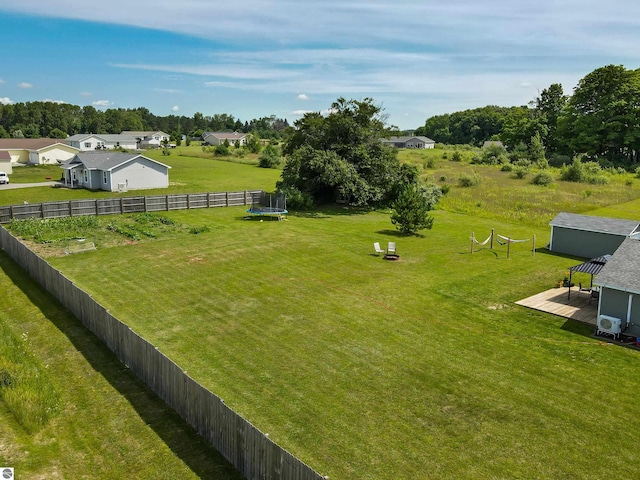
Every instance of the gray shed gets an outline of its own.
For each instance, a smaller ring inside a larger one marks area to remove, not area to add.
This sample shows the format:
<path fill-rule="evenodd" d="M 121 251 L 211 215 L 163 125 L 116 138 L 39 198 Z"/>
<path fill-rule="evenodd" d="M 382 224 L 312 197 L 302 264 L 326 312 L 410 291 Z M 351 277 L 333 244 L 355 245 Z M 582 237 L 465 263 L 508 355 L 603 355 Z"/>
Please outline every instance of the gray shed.
<path fill-rule="evenodd" d="M 640 240 L 627 237 L 595 278 L 595 284 L 600 286 L 600 296 L 598 308 L 598 317 L 604 315 L 621 319 L 622 330 L 627 334 L 635 336 L 640 336 Z"/>
<path fill-rule="evenodd" d="M 640 223 L 636 221 L 576 214 L 561 212 L 550 222 L 551 230 L 551 238 L 549 244 L 549 250 L 553 252 L 587 258 L 593 258 L 614 253 L 626 238 L 640 234 Z"/>

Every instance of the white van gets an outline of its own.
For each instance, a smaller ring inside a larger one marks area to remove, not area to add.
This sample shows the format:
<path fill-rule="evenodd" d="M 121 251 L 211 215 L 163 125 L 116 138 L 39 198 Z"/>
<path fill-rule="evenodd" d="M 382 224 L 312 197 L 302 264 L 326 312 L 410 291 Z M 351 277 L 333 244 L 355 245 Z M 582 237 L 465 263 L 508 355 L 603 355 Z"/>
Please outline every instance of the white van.
<path fill-rule="evenodd" d="M 0 172 L 0 184 L 9 184 L 9 178 L 6 172 Z"/>

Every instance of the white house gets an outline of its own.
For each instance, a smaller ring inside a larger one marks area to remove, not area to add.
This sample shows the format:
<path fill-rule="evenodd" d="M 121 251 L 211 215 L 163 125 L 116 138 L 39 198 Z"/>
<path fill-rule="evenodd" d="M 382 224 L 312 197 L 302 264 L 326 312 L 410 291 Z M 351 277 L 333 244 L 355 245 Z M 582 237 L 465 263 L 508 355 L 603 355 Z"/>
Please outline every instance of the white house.
<path fill-rule="evenodd" d="M 136 148 L 157 148 L 161 147 L 163 142 L 170 140 L 170 135 L 164 132 L 160 131 L 122 131 L 121 134 L 122 135 L 130 136 L 136 139 L 138 147 Z"/>
<path fill-rule="evenodd" d="M 71 188 L 85 188 L 95 190 L 119 191 L 134 189 L 167 188 L 169 183 L 168 171 L 171 167 L 139 154 L 112 152 L 80 152 L 71 160 L 61 165 L 63 169 L 64 185 Z"/>
<path fill-rule="evenodd" d="M 134 150 L 138 148 L 136 138 L 128 135 L 114 134 L 77 134 L 67 138 L 66 140 L 67 144 L 76 148 L 81 151 L 91 151 L 105 149 L 123 148 L 129 150 Z"/>
<path fill-rule="evenodd" d="M 396 136 L 381 140 L 385 143 L 385 144 L 399 148 L 426 149 L 432 149 L 435 145 L 435 141 L 427 137 L 421 136 L 401 136 L 399 137 Z"/>
<path fill-rule="evenodd" d="M 12 139 L 0 139 L 0 151 L 4 152 L 3 157 L 10 156 L 12 165 L 23 164 L 21 165 L 32 164 L 40 165 L 57 164 L 69 160 L 78 152 L 78 149 L 67 145 L 64 140 L 58 139 L 41 138 L 33 139 Z M 7 173 L 11 173 L 11 171 L 3 170 Z"/>
<path fill-rule="evenodd" d="M 226 139 L 231 146 L 235 145 L 237 141 L 240 146 L 244 146 L 247 142 L 249 134 L 234 132 L 208 132 L 205 137 L 203 134 L 203 145 L 218 145 L 223 144 Z"/>

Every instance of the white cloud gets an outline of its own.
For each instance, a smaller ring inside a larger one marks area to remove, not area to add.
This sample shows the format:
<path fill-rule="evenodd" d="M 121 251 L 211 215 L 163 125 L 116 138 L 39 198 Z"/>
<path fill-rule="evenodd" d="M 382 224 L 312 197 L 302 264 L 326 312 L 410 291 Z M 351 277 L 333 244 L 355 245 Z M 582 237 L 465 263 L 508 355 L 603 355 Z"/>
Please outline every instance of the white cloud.
<path fill-rule="evenodd" d="M 5 82 L 4 80 L 0 78 L 0 84 L 6 83 Z"/>
<path fill-rule="evenodd" d="M 18 84 L 18 87 L 24 89 L 28 89 L 33 88 L 33 85 L 29 83 L 25 82 L 21 82 L 23 83 Z"/>
<path fill-rule="evenodd" d="M 168 94 L 178 93 L 181 91 L 176 89 L 162 88 L 155 88 L 154 91 L 161 93 L 170 93 Z"/>
<path fill-rule="evenodd" d="M 303 116 L 308 113 L 312 113 L 311 112 L 310 110 L 295 110 L 290 112 L 290 115 L 297 116 Z"/>
<path fill-rule="evenodd" d="M 297 97 L 298 100 L 302 100 L 305 101 L 309 99 L 309 97 L 305 94 L 299 94 Z"/>
<path fill-rule="evenodd" d="M 179 106 L 176 105 L 172 107 L 172 111 L 175 112 L 179 111 L 180 110 Z"/>
<path fill-rule="evenodd" d="M 80 92 L 80 96 L 87 97 L 91 97 L 92 95 L 92 93 L 91 92 L 83 91 L 84 92 Z"/>
<path fill-rule="evenodd" d="M 9 105 L 14 103 L 10 98 L 6 97 L 0 97 L 0 104 L 7 105 Z"/>
<path fill-rule="evenodd" d="M 98 107 L 107 107 L 113 104 L 108 100 L 98 100 L 93 102 L 92 101 L 92 105 Z"/>
<path fill-rule="evenodd" d="M 65 104 L 69 102 L 67 102 L 62 100 L 44 99 L 43 102 L 49 102 L 59 104 Z"/>

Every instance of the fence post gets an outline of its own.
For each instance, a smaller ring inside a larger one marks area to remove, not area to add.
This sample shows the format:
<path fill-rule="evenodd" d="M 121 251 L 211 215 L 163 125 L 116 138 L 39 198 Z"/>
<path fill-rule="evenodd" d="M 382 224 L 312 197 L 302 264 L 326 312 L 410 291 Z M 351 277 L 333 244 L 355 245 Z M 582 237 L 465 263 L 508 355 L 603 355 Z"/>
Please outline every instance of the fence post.
<path fill-rule="evenodd" d="M 207 192 L 207 208 L 211 208 L 211 204 L 210 199 L 211 193 L 209 192 Z"/>
<path fill-rule="evenodd" d="M 146 194 L 143 198 L 144 206 L 144 212 L 146 213 L 148 211 L 147 206 L 147 198 Z"/>
<path fill-rule="evenodd" d="M 69 201 L 68 203 L 69 217 L 72 217 L 73 216 L 72 207 L 72 201 Z"/>
<path fill-rule="evenodd" d="M 191 209 L 190 208 L 190 194 L 187 194 L 187 210 Z"/>
<path fill-rule="evenodd" d="M 246 206 L 248 204 L 247 195 L 248 192 L 245 189 L 244 194 L 244 205 Z"/>
<path fill-rule="evenodd" d="M 169 211 L 169 195 L 166 195 L 165 202 L 166 200 L 166 211 Z"/>
<path fill-rule="evenodd" d="M 40 208 L 41 218 L 43 219 L 45 218 L 44 209 L 44 203 L 42 203 L 40 204 Z"/>
<path fill-rule="evenodd" d="M 120 199 L 120 213 L 123 214 L 124 212 L 124 204 L 122 196 Z"/>
<path fill-rule="evenodd" d="M 225 197 L 226 205 L 228 208 L 229 204 L 229 192 L 227 192 L 229 191 L 225 192 Z"/>

